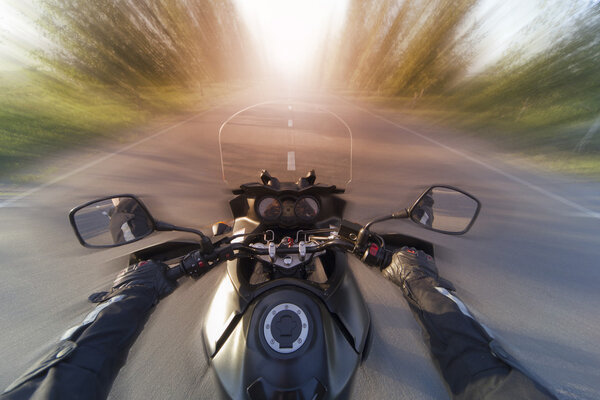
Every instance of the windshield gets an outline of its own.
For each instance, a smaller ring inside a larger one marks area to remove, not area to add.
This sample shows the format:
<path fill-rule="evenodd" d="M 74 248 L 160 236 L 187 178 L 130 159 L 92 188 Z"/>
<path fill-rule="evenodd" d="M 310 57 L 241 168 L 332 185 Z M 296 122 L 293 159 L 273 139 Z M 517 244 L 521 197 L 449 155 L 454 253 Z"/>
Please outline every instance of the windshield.
<path fill-rule="evenodd" d="M 351 131 L 345 122 L 336 115 L 320 106 L 290 102 L 268 102 L 245 108 L 232 116 L 220 127 L 219 138 L 223 178 L 231 189 L 237 189 L 241 184 L 260 181 L 260 173 L 264 169 L 282 182 L 296 182 L 311 170 L 315 170 L 317 183 L 337 186 L 340 189 L 345 189 L 352 176 L 352 142 Z"/>

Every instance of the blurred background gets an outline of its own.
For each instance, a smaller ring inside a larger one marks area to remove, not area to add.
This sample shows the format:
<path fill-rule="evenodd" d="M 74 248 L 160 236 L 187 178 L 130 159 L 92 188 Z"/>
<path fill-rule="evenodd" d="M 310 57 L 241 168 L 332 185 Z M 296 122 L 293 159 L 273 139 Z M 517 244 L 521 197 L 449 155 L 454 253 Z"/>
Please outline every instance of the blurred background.
<path fill-rule="evenodd" d="M 0 4 L 0 169 L 3 179 L 32 180 L 36 176 L 11 173 L 54 151 L 100 137 L 113 138 L 126 128 L 143 124 L 160 115 L 187 112 L 212 99 L 252 85 L 271 85 L 286 94 L 298 87 L 333 91 L 385 107 L 407 110 L 471 132 L 526 155 L 554 169 L 599 177 L 600 75 L 597 68 L 600 51 L 600 5 L 594 0 L 505 0 L 354 0 L 306 1 L 122 0 L 3 0 Z"/>
<path fill-rule="evenodd" d="M 222 180 L 218 135 L 220 125 L 241 109 L 269 100 L 318 104 L 337 115 L 352 130 L 352 179 L 344 196 L 348 203 L 344 218 L 361 223 L 410 205 L 429 184 L 456 185 L 480 198 L 483 208 L 472 230 L 463 237 L 442 236 L 399 221 L 377 225 L 381 232 L 400 232 L 434 242 L 439 273 L 456 285 L 458 295 L 526 367 L 543 378 L 561 399 L 600 399 L 600 268 L 600 1 L 587 0 L 0 0 L 0 357 L 0 388 L 6 387 L 70 327 L 79 324 L 91 309 L 87 295 L 107 288 L 137 247 L 173 238 L 163 233 L 118 249 L 91 251 L 79 245 L 66 218 L 69 208 L 106 195 L 128 193 L 139 195 L 156 219 L 208 231 L 212 222 L 229 219 L 228 201 L 233 197 Z M 176 399 L 205 398 L 217 388 L 201 345 L 200 325 L 224 268 L 215 268 L 200 280 L 180 279 L 180 288 L 156 307 L 114 384 L 110 399 Z M 350 264 L 371 313 L 375 338 L 369 359 L 356 371 L 354 398 L 440 399 L 448 396 L 399 288 L 355 260 Z M 236 154 L 256 166 L 256 153 Z M 286 107 L 280 117 L 289 122 Z"/>

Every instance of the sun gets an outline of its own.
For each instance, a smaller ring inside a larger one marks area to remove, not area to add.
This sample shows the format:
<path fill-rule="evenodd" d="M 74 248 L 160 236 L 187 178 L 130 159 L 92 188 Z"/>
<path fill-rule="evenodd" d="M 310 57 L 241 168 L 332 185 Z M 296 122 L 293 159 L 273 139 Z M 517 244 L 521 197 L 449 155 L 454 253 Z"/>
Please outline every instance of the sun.
<path fill-rule="evenodd" d="M 344 16 L 347 0 L 237 0 L 237 5 L 258 46 L 259 53 L 266 61 L 270 71 L 288 79 L 297 79 L 310 72 L 316 56 L 330 35 L 334 34 L 341 24 Z"/>

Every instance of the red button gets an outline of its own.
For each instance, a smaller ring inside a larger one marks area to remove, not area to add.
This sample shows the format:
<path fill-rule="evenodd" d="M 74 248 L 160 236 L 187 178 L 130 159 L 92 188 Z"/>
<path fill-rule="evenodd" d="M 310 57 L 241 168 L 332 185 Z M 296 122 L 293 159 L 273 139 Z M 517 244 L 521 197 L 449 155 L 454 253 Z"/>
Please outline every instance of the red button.
<path fill-rule="evenodd" d="M 379 248 L 376 244 L 371 244 L 369 251 L 370 255 L 372 256 L 376 256 L 378 252 Z"/>

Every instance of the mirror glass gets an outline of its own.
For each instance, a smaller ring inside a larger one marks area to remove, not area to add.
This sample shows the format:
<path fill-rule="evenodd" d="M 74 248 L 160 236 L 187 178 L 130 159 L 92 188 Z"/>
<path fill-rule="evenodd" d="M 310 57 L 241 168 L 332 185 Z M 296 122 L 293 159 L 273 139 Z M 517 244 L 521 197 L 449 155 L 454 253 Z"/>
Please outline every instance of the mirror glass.
<path fill-rule="evenodd" d="M 128 243 L 142 238 L 153 232 L 153 219 L 137 200 L 131 197 L 115 197 L 98 201 L 76 210 L 71 218 L 75 228 L 82 240 L 89 246 L 115 246 Z"/>
<path fill-rule="evenodd" d="M 410 212 L 410 218 L 415 222 L 429 229 L 445 233 L 459 234 L 464 233 L 470 228 L 479 211 L 480 204 L 477 200 L 467 194 L 451 188 L 445 187 L 432 187 L 424 194 L 412 208 Z"/>

